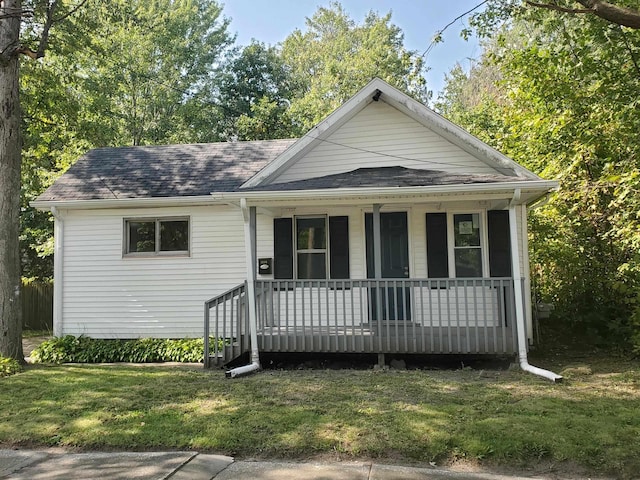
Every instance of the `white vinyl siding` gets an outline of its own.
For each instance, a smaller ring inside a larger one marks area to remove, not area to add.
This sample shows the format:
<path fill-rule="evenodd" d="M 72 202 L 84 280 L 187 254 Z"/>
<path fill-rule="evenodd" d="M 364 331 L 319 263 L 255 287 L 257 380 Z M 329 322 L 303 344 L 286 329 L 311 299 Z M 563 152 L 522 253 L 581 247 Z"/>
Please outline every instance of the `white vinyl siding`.
<path fill-rule="evenodd" d="M 63 308 L 62 334 L 85 335 L 101 338 L 177 337 L 200 337 L 203 332 L 203 302 L 241 283 L 246 279 L 242 216 L 239 210 L 229 206 L 107 210 L 68 211 L 65 217 Z M 190 257 L 122 257 L 123 218 L 164 217 L 190 217 L 191 253 Z M 445 326 L 466 325 L 466 318 L 474 309 L 468 302 L 474 298 L 484 304 L 481 308 L 486 313 L 477 320 L 481 326 L 495 326 L 499 306 L 493 290 L 470 285 L 443 290 L 413 288 L 413 300 L 416 304 L 420 295 L 441 307 L 440 312 L 412 310 L 413 322 Z M 276 216 L 347 215 L 349 219 L 350 278 L 366 279 L 364 214 L 371 209 L 363 207 L 302 207 L 273 212 Z M 434 209 L 426 205 L 388 207 L 394 211 L 407 211 L 408 217 L 410 270 L 412 278 L 426 278 L 426 240 L 425 213 Z M 357 317 L 367 319 L 368 302 L 366 291 L 329 291 L 331 309 L 326 309 L 326 293 L 322 293 L 320 310 L 324 315 L 313 317 L 317 325 L 335 324 L 342 316 L 342 298 L 349 305 L 353 294 Z M 257 217 L 257 257 L 273 257 L 273 216 L 259 213 Z M 521 267 L 527 262 L 526 244 L 523 240 L 523 209 L 518 209 L 518 233 Z M 455 211 L 483 211 L 476 202 L 463 205 L 457 203 Z M 292 314 L 292 292 L 282 292 L 282 302 L 289 295 L 289 319 Z M 288 315 L 283 302 L 279 307 L 282 321 Z M 338 298 L 337 314 L 333 307 L 333 295 Z M 272 275 L 259 275 L 258 279 L 270 279 Z"/>
<path fill-rule="evenodd" d="M 454 173 L 469 174 L 473 173 L 488 174 L 499 174 L 496 170 L 440 136 L 403 113 L 380 100 L 370 104 L 276 178 L 272 183 L 280 183 L 317 177 L 350 171 L 360 168 L 399 166 L 416 169 L 439 170 Z"/>
<path fill-rule="evenodd" d="M 64 273 L 63 295 L 64 299 L 62 333 L 107 338 L 163 337 L 168 338 L 201 337 L 203 333 L 203 301 L 221 293 L 245 280 L 245 254 L 243 240 L 243 226 L 240 210 L 229 207 L 181 207 L 175 208 L 69 211 L 65 218 Z M 154 256 L 148 257 L 122 256 L 123 218 L 190 217 L 191 253 L 189 257 Z"/>

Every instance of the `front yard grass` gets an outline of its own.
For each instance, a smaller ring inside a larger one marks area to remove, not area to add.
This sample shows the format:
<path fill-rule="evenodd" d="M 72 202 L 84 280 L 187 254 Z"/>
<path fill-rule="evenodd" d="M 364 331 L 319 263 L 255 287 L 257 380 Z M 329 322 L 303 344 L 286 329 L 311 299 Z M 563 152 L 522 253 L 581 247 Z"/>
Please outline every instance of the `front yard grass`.
<path fill-rule="evenodd" d="M 519 371 L 479 371 L 466 368 L 454 371 L 403 371 L 341 370 L 268 371 L 235 380 L 225 379 L 223 372 L 184 367 L 63 365 L 28 367 L 23 373 L 0 379 L 0 447 L 66 446 L 81 449 L 194 449 L 244 457 L 282 458 L 295 459 L 329 455 L 341 458 L 375 458 L 379 461 L 447 464 L 460 459 L 494 466 L 564 468 L 568 465 L 585 471 L 631 478 L 640 470 L 640 363 L 601 355 L 590 358 L 551 358 L 552 367 L 569 375 L 566 382 L 559 385 Z"/>

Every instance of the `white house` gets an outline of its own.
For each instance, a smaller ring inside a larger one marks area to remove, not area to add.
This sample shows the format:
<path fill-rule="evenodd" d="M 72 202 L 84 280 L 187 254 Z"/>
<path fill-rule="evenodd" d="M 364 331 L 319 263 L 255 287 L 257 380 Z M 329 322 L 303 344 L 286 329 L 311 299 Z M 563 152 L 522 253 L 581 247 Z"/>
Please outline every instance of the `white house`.
<path fill-rule="evenodd" d="M 556 181 L 544 180 L 383 81 L 375 79 L 300 139 L 206 144 L 92 149 L 33 203 L 55 215 L 55 335 L 84 335 L 100 338 L 166 337 L 226 337 L 226 347 L 215 342 L 206 361 L 224 362 L 253 347 L 263 351 L 304 351 L 327 352 L 520 354 L 522 360 L 532 336 L 526 210 L 557 187 Z"/>

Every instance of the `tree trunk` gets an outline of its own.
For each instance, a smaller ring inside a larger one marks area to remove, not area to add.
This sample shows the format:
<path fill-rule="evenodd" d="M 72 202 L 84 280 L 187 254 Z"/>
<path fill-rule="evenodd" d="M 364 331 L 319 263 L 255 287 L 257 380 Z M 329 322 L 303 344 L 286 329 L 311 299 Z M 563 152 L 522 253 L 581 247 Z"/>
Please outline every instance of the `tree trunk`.
<path fill-rule="evenodd" d="M 24 358 L 21 339 L 22 333 L 20 290 L 21 283 L 19 249 L 19 236 L 21 147 L 20 122 L 21 116 L 19 98 L 19 62 L 18 58 L 21 0 L 2 0 L 3 13 L 14 12 L 15 16 L 0 19 L 0 355 L 24 362 Z"/>

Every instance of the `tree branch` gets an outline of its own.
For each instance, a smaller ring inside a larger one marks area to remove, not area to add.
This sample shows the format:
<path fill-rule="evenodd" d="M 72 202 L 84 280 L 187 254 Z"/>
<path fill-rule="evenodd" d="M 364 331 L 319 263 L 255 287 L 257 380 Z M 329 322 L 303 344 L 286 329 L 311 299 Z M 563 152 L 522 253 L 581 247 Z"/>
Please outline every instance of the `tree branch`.
<path fill-rule="evenodd" d="M 561 12 L 566 13 L 577 14 L 594 13 L 593 9 L 576 9 L 564 7 L 554 4 L 543 3 L 533 2 L 535 1 L 526 0 L 527 4 L 534 7 L 547 9 Z"/>
<path fill-rule="evenodd" d="M 88 0 L 82 0 L 79 4 L 64 15 L 54 20 L 54 23 L 57 23 L 63 20 L 72 15 L 88 2 Z"/>
<path fill-rule="evenodd" d="M 0 10 L 0 16 L 0 20 L 4 19 L 17 18 L 21 18 L 26 16 L 30 16 L 34 15 L 32 10 L 12 9 L 4 8 Z"/>
<path fill-rule="evenodd" d="M 531 0 L 524 0 L 527 5 L 538 8 L 543 8 L 571 14 L 591 14 L 599 17 L 611 23 L 634 29 L 640 29 L 640 11 L 636 9 L 615 5 L 604 0 L 574 0 L 579 4 L 586 8 L 571 8 L 549 3 L 541 3 Z"/>
<path fill-rule="evenodd" d="M 51 27 L 55 24 L 67 18 L 76 12 L 89 1 L 87 0 L 82 0 L 73 8 L 68 12 L 60 17 L 54 18 L 55 12 L 58 6 L 58 0 L 53 0 L 47 5 L 46 18 L 40 38 L 37 50 L 31 48 L 23 45 L 14 50 L 15 53 L 24 55 L 34 60 L 44 57 L 46 49 L 48 48 L 49 34 Z M 33 11 L 29 10 L 21 10 L 22 15 L 26 15 L 33 16 Z M 20 13 L 12 13 L 11 16 L 20 16 Z M 0 14 L 0 19 L 3 18 Z"/>
<path fill-rule="evenodd" d="M 37 50 L 35 53 L 35 58 L 28 53 L 22 52 L 28 56 L 35 59 L 43 57 L 46 49 L 48 45 L 49 34 L 50 30 L 54 23 L 54 14 L 58 4 L 58 0 L 53 0 L 47 7 L 46 15 L 46 19 L 40 39 Z M 28 49 L 30 52 L 34 52 L 32 50 Z"/>

